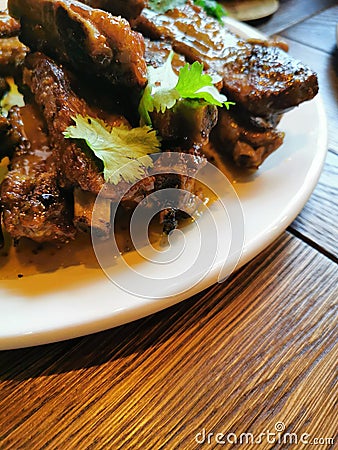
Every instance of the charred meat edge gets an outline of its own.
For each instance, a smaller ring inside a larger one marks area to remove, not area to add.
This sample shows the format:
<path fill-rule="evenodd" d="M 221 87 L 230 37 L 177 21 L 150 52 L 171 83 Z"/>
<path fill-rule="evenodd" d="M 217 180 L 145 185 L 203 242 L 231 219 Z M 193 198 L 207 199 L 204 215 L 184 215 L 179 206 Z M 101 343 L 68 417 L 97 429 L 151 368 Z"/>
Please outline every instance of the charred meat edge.
<path fill-rule="evenodd" d="M 146 65 L 143 57 L 144 51 L 143 37 L 138 33 L 131 30 L 129 23 L 123 18 L 113 16 L 109 13 L 91 7 L 77 1 L 63 0 L 42 0 L 38 1 L 30 0 L 9 0 L 8 4 L 11 15 L 20 21 L 21 25 L 20 40 L 34 51 L 42 51 L 84 76 L 88 74 L 97 77 L 114 86 L 131 87 L 141 89 L 146 85 Z"/>

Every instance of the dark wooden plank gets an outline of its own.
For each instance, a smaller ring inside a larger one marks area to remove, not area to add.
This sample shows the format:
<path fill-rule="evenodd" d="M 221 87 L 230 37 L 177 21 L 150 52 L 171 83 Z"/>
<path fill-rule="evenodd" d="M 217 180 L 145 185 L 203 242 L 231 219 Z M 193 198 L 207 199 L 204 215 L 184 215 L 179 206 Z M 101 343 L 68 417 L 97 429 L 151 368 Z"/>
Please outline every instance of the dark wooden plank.
<path fill-rule="evenodd" d="M 253 25 L 259 27 L 260 30 L 267 34 L 279 33 L 287 28 L 300 22 L 311 16 L 332 6 L 336 5 L 336 0 L 280 0 L 280 6 L 277 12 L 272 16 L 264 20 L 252 22 Z"/>
<path fill-rule="evenodd" d="M 338 5 L 336 5 L 323 11 L 323 12 L 295 25 L 283 31 L 283 35 L 293 40 L 329 53 L 333 53 L 335 51 L 337 43 L 336 36 L 336 26 L 338 22 Z"/>
<path fill-rule="evenodd" d="M 329 148 L 337 153 L 338 153 L 338 135 L 337 131 L 338 127 L 338 59 L 338 52 L 328 54 L 319 50 L 311 48 L 303 44 L 287 39 L 284 39 L 289 43 L 290 49 L 289 51 L 291 55 L 309 65 L 313 70 L 317 72 L 319 81 L 319 92 L 323 99 L 328 120 L 329 140 Z"/>
<path fill-rule="evenodd" d="M 338 261 L 338 245 L 337 232 L 338 204 L 337 200 L 338 196 L 338 155 L 329 151 L 321 177 L 317 186 L 309 200 L 300 214 L 290 227 L 290 230 L 305 239 L 315 247 L 337 261 Z"/>
<path fill-rule="evenodd" d="M 288 433 L 308 433 L 312 437 L 333 438 L 335 433 L 334 388 L 337 354 L 335 322 L 338 276 L 335 264 L 299 240 L 285 233 L 282 237 L 225 284 L 216 286 L 194 298 L 145 319 L 102 333 L 62 344 L 0 353 L 0 447 L 9 450 L 22 448 L 131 449 L 201 449 L 194 436 L 204 429 L 208 432 L 238 433 L 250 432 L 257 436 L 263 432 L 274 432 L 276 422 L 283 422 Z M 289 448 L 288 444 L 271 446 L 263 441 L 261 448 Z M 43 364 L 37 360 L 48 362 L 48 367 L 41 371 Z M 54 362 L 50 361 L 50 354 L 56 351 Z M 329 443 L 324 449 L 334 448 Z M 216 448 L 213 439 L 210 448 Z M 64 347 L 64 355 L 58 353 Z"/>

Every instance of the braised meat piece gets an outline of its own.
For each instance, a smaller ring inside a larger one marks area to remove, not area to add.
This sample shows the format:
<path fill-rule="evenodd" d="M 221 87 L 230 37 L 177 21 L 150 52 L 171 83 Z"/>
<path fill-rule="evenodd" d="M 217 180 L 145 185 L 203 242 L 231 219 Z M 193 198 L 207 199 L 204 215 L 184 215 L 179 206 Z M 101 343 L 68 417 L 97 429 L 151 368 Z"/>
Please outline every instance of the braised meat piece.
<path fill-rule="evenodd" d="M 210 133 L 217 121 L 218 114 L 217 107 L 203 102 L 195 101 L 191 102 L 183 101 L 178 101 L 174 108 L 167 110 L 163 113 L 154 111 L 150 114 L 153 126 L 159 133 L 163 139 L 165 146 L 177 145 L 187 149 L 195 145 L 203 145 L 208 142 Z M 156 68 L 162 66 L 167 60 L 172 48 L 170 43 L 163 41 L 155 41 L 145 38 L 145 59 L 148 65 Z M 174 52 L 172 66 L 177 75 L 181 67 L 186 64 L 185 57 Z"/>
<path fill-rule="evenodd" d="M 11 37 L 16 36 L 19 34 L 20 28 L 20 23 L 12 17 L 9 15 L 7 11 L 0 11 L 0 38 L 7 38 Z"/>
<path fill-rule="evenodd" d="M 121 16 L 129 20 L 134 19 L 140 14 L 143 9 L 145 5 L 145 0 L 80 0 L 81 2 L 86 4 L 94 8 L 102 9 L 111 13 L 116 16 Z"/>
<path fill-rule="evenodd" d="M 252 114 L 263 117 L 275 113 L 280 113 L 305 101 L 313 98 L 318 93 L 318 83 L 317 76 L 306 66 L 291 57 L 279 48 L 262 44 L 246 44 L 235 49 L 229 49 L 225 61 L 223 72 L 224 89 L 229 97 L 244 107 Z"/>
<path fill-rule="evenodd" d="M 212 70 L 217 73 L 222 73 L 223 60 L 229 47 L 236 47 L 240 39 L 225 27 L 220 25 L 217 21 L 206 15 L 204 11 L 199 7 L 190 2 L 182 7 L 171 9 L 165 14 L 159 14 L 146 8 L 138 18 L 133 22 L 133 26 L 145 36 L 153 40 L 165 40 L 171 43 L 175 52 L 184 56 L 187 61 L 191 63 L 195 61 L 203 62 L 205 70 Z"/>
<path fill-rule="evenodd" d="M 135 28 L 151 39 L 169 41 L 176 52 L 184 56 L 188 62 L 198 61 L 203 63 L 206 70 L 215 72 L 223 78 L 223 90 L 228 97 L 238 103 L 256 116 L 267 116 L 284 111 L 314 97 L 318 90 L 317 76 L 308 67 L 293 59 L 277 46 L 266 42 L 245 42 L 232 33 L 225 27 L 219 24 L 217 20 L 210 17 L 200 8 L 189 2 L 184 6 L 170 10 L 165 14 L 157 14 L 147 9 L 143 11 L 141 16 L 134 23 Z"/>
<path fill-rule="evenodd" d="M 182 214 L 182 210 L 191 214 L 195 211 L 196 207 L 195 203 L 191 201 L 190 194 L 195 192 L 195 183 L 194 174 L 206 164 L 206 159 L 195 149 L 189 149 L 188 153 L 193 154 L 195 158 L 188 158 L 182 153 L 164 152 L 156 158 L 153 169 L 148 170 L 147 176 L 132 186 L 129 190 L 127 183 L 120 183 L 115 187 L 117 192 L 124 186 L 125 192 L 120 204 L 125 211 L 132 210 L 144 199 L 150 194 L 163 189 L 172 188 L 181 190 L 177 199 L 172 203 L 168 197 L 165 205 L 156 203 L 153 197 L 146 201 L 147 208 L 153 208 L 156 212 L 162 210 L 160 217 L 160 222 L 163 226 L 163 231 L 167 234 L 177 226 L 178 222 L 185 213 Z M 93 193 L 74 188 L 74 223 L 80 230 L 86 230 L 91 227 L 93 233 L 102 240 L 108 238 L 112 230 L 111 211 L 111 203 L 114 199 L 102 196 L 98 197 Z M 93 213 L 95 204 L 95 215 Z"/>
<path fill-rule="evenodd" d="M 56 65 L 51 59 L 40 53 L 35 53 L 27 56 L 23 70 L 23 86 L 29 89 L 36 103 L 40 108 L 46 122 L 51 142 L 59 155 L 60 181 L 64 187 L 77 187 L 97 195 L 104 185 L 101 161 L 97 159 L 84 143 L 64 138 L 63 132 L 73 123 L 72 117 L 78 115 L 96 117 L 96 112 L 91 109 L 85 101 L 77 96 L 71 88 L 68 78 L 62 68 Z M 148 192 L 153 191 L 153 184 L 146 180 L 137 186 L 137 193 L 133 188 L 126 196 L 125 201 L 138 201 L 135 196 L 140 195 L 142 199 Z M 105 185 L 104 195 L 112 200 L 118 198 L 120 192 L 128 191 L 128 183 L 122 182 L 117 185 Z M 109 119 L 110 126 L 128 126 L 128 122 L 122 117 L 118 115 Z"/>
<path fill-rule="evenodd" d="M 67 188 L 78 187 L 83 190 L 96 194 L 100 192 L 105 183 L 102 174 L 103 164 L 84 143 L 77 140 L 66 139 L 63 134 L 69 126 L 74 124 L 73 118 L 77 115 L 97 117 L 97 110 L 90 107 L 85 100 L 76 95 L 71 87 L 69 80 L 63 69 L 52 60 L 41 53 L 34 53 L 27 56 L 23 70 L 23 76 L 22 83 L 24 88 L 28 89 L 34 100 L 41 110 L 48 128 L 48 133 L 52 144 L 58 153 L 58 162 L 60 170 L 59 176 L 61 185 Z M 130 126 L 125 118 L 119 115 L 111 115 L 104 118 L 112 126 Z M 105 192 L 106 196 L 112 199 L 117 198 L 121 189 L 126 189 L 122 182 L 121 185 L 106 187 Z"/>
<path fill-rule="evenodd" d="M 18 66 L 22 63 L 28 51 L 28 49 L 25 45 L 21 43 L 17 37 L 6 38 L 0 39 L 0 76 L 10 76 L 14 75 L 17 71 Z"/>
<path fill-rule="evenodd" d="M 111 85 L 142 88 L 146 83 L 146 65 L 143 57 L 144 49 L 143 37 L 138 33 L 131 30 L 129 23 L 121 17 L 114 17 L 109 13 L 89 7 L 77 1 L 63 0 L 9 0 L 9 11 L 12 16 L 20 20 L 21 26 L 20 39 L 34 51 L 41 51 L 57 59 L 82 75 L 95 76 L 104 80 Z"/>
<path fill-rule="evenodd" d="M 217 122 L 218 116 L 218 110 L 216 106 L 197 101 L 178 101 L 172 109 L 167 110 L 163 113 L 159 112 L 150 113 L 152 121 L 153 127 L 158 130 L 164 142 L 164 146 L 168 146 L 177 145 L 188 150 L 192 145 L 197 145 L 201 146 L 206 144 L 209 140 L 209 136 L 211 131 Z"/>
<path fill-rule="evenodd" d="M 30 238 L 38 242 L 65 242 L 75 237 L 75 233 L 65 196 L 58 186 L 57 175 L 57 162 L 48 138 L 43 129 L 43 124 L 36 109 L 30 105 L 22 108 L 14 107 L 10 110 L 9 121 L 16 134 L 20 135 L 21 139 L 16 148 L 11 163 L 10 170 L 1 185 L 0 195 L 3 211 L 3 221 L 5 228 L 14 239 L 25 237 Z"/>
<path fill-rule="evenodd" d="M 270 154 L 282 145 L 284 137 L 284 133 L 277 131 L 273 126 L 269 127 L 267 123 L 261 126 L 257 123 L 250 122 L 250 118 L 237 113 L 224 110 L 219 110 L 219 120 L 213 132 L 213 138 L 216 142 L 216 148 L 220 154 L 228 154 L 234 161 L 237 166 L 245 168 L 253 168 L 257 169 Z"/>
<path fill-rule="evenodd" d="M 88 105 L 73 92 L 63 70 L 50 59 L 40 53 L 27 55 L 23 72 L 23 84 L 32 94 L 35 102 L 40 107 L 47 125 L 51 143 L 59 155 L 60 177 L 60 182 L 64 187 L 79 186 L 84 190 L 98 193 L 104 183 L 102 175 L 94 158 L 82 149 L 78 143 L 65 139 L 63 133 L 73 122 L 72 118 L 79 114 L 83 116 L 92 115 Z"/>

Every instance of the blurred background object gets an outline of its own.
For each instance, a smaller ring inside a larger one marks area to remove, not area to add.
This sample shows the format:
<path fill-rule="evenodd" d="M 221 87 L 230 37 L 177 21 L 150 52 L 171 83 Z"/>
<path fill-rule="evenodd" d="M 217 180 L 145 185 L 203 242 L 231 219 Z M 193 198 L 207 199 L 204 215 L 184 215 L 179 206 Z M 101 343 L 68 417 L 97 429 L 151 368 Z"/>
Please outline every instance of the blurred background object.
<path fill-rule="evenodd" d="M 273 14 L 278 10 L 279 4 L 279 0 L 222 0 L 220 3 L 224 6 L 229 16 L 241 21 L 249 21 L 266 17 Z"/>

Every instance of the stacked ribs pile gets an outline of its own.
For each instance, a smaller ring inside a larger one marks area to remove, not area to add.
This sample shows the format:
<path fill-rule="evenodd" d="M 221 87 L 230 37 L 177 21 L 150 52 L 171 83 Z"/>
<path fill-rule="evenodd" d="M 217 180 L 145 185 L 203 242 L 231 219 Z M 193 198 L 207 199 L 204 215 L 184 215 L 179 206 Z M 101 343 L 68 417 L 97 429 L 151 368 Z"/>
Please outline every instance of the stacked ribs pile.
<path fill-rule="evenodd" d="M 117 185 L 106 186 L 101 204 L 102 220 L 97 226 L 103 235 L 109 232 L 110 216 L 110 203 L 119 197 L 120 192 L 128 192 L 122 199 L 126 206 L 134 205 L 150 193 L 168 186 L 194 191 L 194 183 L 184 175 L 175 175 L 167 162 L 167 152 L 178 151 L 195 155 L 195 170 L 204 165 L 203 147 L 212 139 L 220 153 L 228 153 L 239 167 L 257 168 L 269 154 L 283 143 L 283 134 L 276 129 L 282 113 L 315 96 L 318 88 L 316 75 L 308 68 L 290 57 L 273 42 L 243 41 L 191 3 L 159 15 L 146 8 L 144 0 L 85 0 L 81 2 L 66 0 L 8 0 L 9 15 L 4 12 L 0 18 L 0 75 L 14 77 L 25 98 L 25 107 L 11 107 L 7 118 L 0 118 L 0 159 L 6 156 L 10 158 L 9 172 L 2 183 L 0 190 L 3 226 L 15 240 L 27 237 L 39 242 L 53 241 L 66 242 L 73 239 L 78 229 L 90 226 L 92 208 L 97 195 L 105 184 L 102 173 L 102 164 L 82 142 L 66 139 L 63 133 L 73 122 L 72 118 L 78 114 L 101 118 L 111 126 L 123 125 L 130 127 L 138 125 L 137 105 L 147 82 L 147 65 L 158 67 L 165 62 L 170 52 L 174 51 L 173 66 L 176 71 L 186 63 L 201 62 L 206 72 L 219 77 L 218 87 L 235 105 L 229 111 L 204 103 L 189 108 L 189 103 L 180 101 L 170 111 L 151 113 L 152 124 L 162 138 L 162 156 L 155 162 L 162 170 L 163 176 L 148 176 L 129 191 L 127 183 L 122 181 Z M 175 212 L 167 210 L 162 217 L 168 230 L 176 224 Z M 6 92 L 6 80 L 1 80 L 0 91 Z M 182 156 L 183 170 L 186 162 Z"/>

